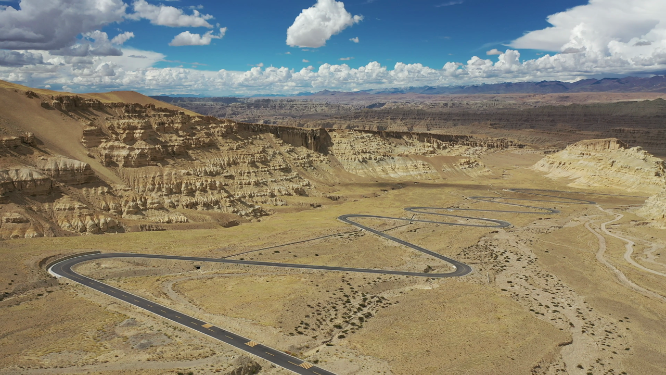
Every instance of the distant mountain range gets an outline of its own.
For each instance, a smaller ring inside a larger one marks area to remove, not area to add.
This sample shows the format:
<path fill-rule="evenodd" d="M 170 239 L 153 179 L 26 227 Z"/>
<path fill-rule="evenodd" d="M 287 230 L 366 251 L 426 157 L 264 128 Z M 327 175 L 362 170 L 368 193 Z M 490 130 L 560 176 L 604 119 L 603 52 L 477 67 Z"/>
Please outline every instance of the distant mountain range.
<path fill-rule="evenodd" d="M 374 95 L 407 94 L 443 95 L 502 94 L 543 94 L 566 93 L 601 92 L 629 93 L 634 92 L 651 92 L 666 93 L 666 76 L 655 76 L 647 78 L 633 77 L 618 78 L 588 79 L 570 83 L 558 81 L 527 82 L 488 84 L 465 86 L 442 86 L 438 87 L 428 86 L 397 88 L 363 90 L 351 92 L 325 90 L 315 93 L 304 92 L 292 95 L 264 94 L 253 95 L 246 98 L 304 97 L 351 96 Z M 168 102 L 174 102 L 175 98 L 194 98 L 184 101 L 196 101 L 196 98 L 204 98 L 204 96 L 190 95 L 171 95 L 169 96 L 152 96 L 152 98 Z M 225 103 L 233 97 L 225 97 L 218 100 Z"/>
<path fill-rule="evenodd" d="M 356 95 L 372 94 L 376 95 L 399 94 L 418 94 L 435 95 L 458 94 L 541 94 L 564 93 L 599 92 L 655 92 L 666 93 L 666 76 L 655 76 L 648 78 L 631 77 L 621 78 L 587 79 L 571 83 L 558 81 L 527 82 L 509 83 L 487 84 L 468 86 L 454 86 L 438 87 L 428 86 L 399 88 L 364 90 L 353 92 L 343 92 L 326 90 L 315 93 L 309 96 Z"/>

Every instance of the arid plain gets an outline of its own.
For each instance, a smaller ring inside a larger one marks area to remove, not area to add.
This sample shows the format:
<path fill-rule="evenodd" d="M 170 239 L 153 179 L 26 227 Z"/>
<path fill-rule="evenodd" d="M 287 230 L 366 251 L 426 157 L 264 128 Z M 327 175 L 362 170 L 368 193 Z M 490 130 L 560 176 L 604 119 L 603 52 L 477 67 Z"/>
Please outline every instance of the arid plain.
<path fill-rule="evenodd" d="M 338 221 L 342 214 L 364 214 L 412 220 L 358 219 L 360 223 L 472 266 L 472 272 L 464 277 L 437 278 L 176 261 L 107 259 L 80 264 L 75 271 L 225 329 L 338 374 L 659 374 L 666 368 L 666 287 L 665 174 L 663 160 L 616 138 L 585 140 L 563 147 L 480 135 L 350 129 L 310 129 L 242 123 L 202 116 L 132 93 L 80 96 L 35 90 L 2 82 L 0 124 L 2 128 L 0 258 L 0 374 L 178 374 L 286 374 L 291 372 L 94 290 L 49 275 L 44 266 L 65 255 L 94 251 L 172 255 L 434 273 L 451 272 L 451 265 Z M 445 208 L 434 212 L 507 221 L 511 226 L 499 228 L 469 226 L 484 221 L 403 211 L 408 207 Z M 456 225 L 425 223 L 418 220 L 445 221 Z"/>

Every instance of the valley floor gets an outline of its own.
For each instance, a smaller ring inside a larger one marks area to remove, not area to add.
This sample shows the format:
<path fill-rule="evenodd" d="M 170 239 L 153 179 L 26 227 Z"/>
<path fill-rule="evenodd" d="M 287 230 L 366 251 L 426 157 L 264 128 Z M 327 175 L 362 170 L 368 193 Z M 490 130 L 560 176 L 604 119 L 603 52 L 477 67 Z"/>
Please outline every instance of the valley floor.
<path fill-rule="evenodd" d="M 516 211 L 516 207 L 500 203 L 513 203 L 558 209 L 561 213 L 469 212 L 464 215 L 503 220 L 513 224 L 507 228 L 478 228 L 414 222 L 407 224 L 364 218 L 363 224 L 470 265 L 474 272 L 461 278 L 441 279 L 181 262 L 158 260 L 102 260 L 79 265 L 78 272 L 283 351 L 338 374 L 666 374 L 666 251 L 666 231 L 651 227 L 633 212 L 646 198 L 608 188 L 575 189 L 527 168 L 542 156 L 503 151 L 487 155 L 481 160 L 491 172 L 483 176 L 413 181 L 384 179 L 362 183 L 332 185 L 329 197 L 286 197 L 287 205 L 258 221 L 228 228 L 25 239 L 0 242 L 0 287 L 21 285 L 0 301 L 0 374 L 129 374 L 224 373 L 261 366 L 261 374 L 289 373 L 262 360 L 247 358 L 239 351 L 89 289 L 50 278 L 38 263 L 49 256 L 89 251 L 151 253 L 349 267 L 442 272 L 451 271 L 446 264 L 336 221 L 337 216 L 353 213 L 394 217 L 414 217 L 402 209 L 413 206 Z M 567 191 L 571 192 L 510 192 L 511 188 Z M 491 202 L 471 198 L 477 196 L 498 197 Z M 582 204 L 570 199 L 589 200 L 596 204 Z M 426 214 L 417 214 L 416 219 L 434 219 Z M 460 224 L 474 221 L 456 218 Z"/>

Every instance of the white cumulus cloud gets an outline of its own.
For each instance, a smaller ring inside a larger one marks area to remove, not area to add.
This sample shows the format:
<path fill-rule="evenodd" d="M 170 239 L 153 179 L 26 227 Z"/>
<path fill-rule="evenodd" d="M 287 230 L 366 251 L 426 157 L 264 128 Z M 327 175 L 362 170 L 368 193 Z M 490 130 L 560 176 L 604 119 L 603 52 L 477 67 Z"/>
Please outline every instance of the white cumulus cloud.
<path fill-rule="evenodd" d="M 565 70 L 572 73 L 577 71 L 582 77 L 594 74 L 629 74 L 635 72 L 655 72 L 663 69 L 666 62 L 666 2 L 662 0 L 590 0 L 589 4 L 575 7 L 562 12 L 551 15 L 547 19 L 552 26 L 544 29 L 530 32 L 510 43 L 511 47 L 517 48 L 559 51 L 560 53 L 553 56 L 548 55 L 528 63 L 535 67 L 540 66 L 551 71 L 558 70 Z"/>
<path fill-rule="evenodd" d="M 290 46 L 316 48 L 324 46 L 331 36 L 339 33 L 346 28 L 360 22 L 364 16 L 356 15 L 352 16 L 345 8 L 343 2 L 332 0 L 317 0 L 316 4 L 308 9 L 304 9 L 296 18 L 294 22 L 287 30 L 287 38 L 286 43 Z"/>
<path fill-rule="evenodd" d="M 124 33 L 111 38 L 98 27 L 74 34 L 68 23 L 61 21 L 69 34 L 69 43 L 53 44 L 57 37 L 48 42 L 59 47 L 44 51 L 43 45 L 11 51 L 0 50 L 0 79 L 37 87 L 51 86 L 55 89 L 66 87 L 78 92 L 118 90 L 138 90 L 147 94 L 191 93 L 215 96 L 252 94 L 272 92 L 286 94 L 327 89 L 349 91 L 366 89 L 412 86 L 441 86 L 507 82 L 553 80 L 570 81 L 607 75 L 649 75 L 666 72 L 666 3 L 662 0 L 593 0 L 587 5 L 574 8 L 550 17 L 552 27 L 527 34 L 511 43 L 522 48 L 551 50 L 555 52 L 532 59 L 522 59 L 519 51 L 512 47 L 503 52 L 493 48 L 481 56 L 472 56 L 464 61 L 442 61 L 440 66 L 431 67 L 416 63 L 410 64 L 399 62 L 392 66 L 383 66 L 377 62 L 354 68 L 344 64 L 323 64 L 318 67 L 309 66 L 300 70 L 287 67 L 254 66 L 245 71 L 212 70 L 179 68 L 155 68 L 156 64 L 167 57 L 159 53 L 121 47 L 131 35 Z M 336 30 L 326 25 L 342 18 L 348 20 L 336 23 L 348 26 L 356 22 L 341 3 L 331 0 L 321 0 L 312 8 L 306 9 L 298 18 L 317 19 L 316 14 L 328 14 L 311 34 L 292 34 L 311 38 L 305 47 L 311 48 L 317 39 L 322 46 L 334 32 L 323 32 L 319 29 Z M 185 32 L 174 38 L 174 45 L 203 45 L 223 36 L 226 29 L 221 29 L 218 35 L 212 30 L 202 35 Z M 0 43 L 17 39 L 0 32 Z M 178 62 L 185 66 L 196 65 L 191 62 Z M 0 10 L 0 20 L 3 16 L 8 7 Z M 80 4 L 85 4 L 84 0 L 68 0 Z M 22 0 L 35 5 L 38 0 Z M 109 4 L 115 0 L 97 0 Z M 296 29 L 307 23 L 299 21 Z M 6 25 L 0 21 L 0 30 Z M 76 21 L 76 16 L 66 16 Z"/>
<path fill-rule="evenodd" d="M 148 19 L 152 24 L 173 27 L 201 27 L 214 28 L 208 21 L 214 17 L 207 14 L 201 14 L 197 9 L 193 10 L 191 15 L 184 14 L 183 10 L 171 6 L 161 5 L 153 5 L 144 0 L 135 0 L 132 5 L 135 13 L 128 15 L 129 18 L 136 19 Z"/>
<path fill-rule="evenodd" d="M 359 38 L 357 37 L 353 37 L 355 38 L 350 38 L 349 40 L 355 43 L 359 43 Z"/>
<path fill-rule="evenodd" d="M 121 0 L 22 0 L 19 8 L 12 4 L 0 9 L 0 49 L 16 49 L 51 50 L 69 47 L 75 42 L 75 38 L 80 34 L 94 31 L 114 22 L 122 21 L 124 16 L 127 5 Z"/>
<path fill-rule="evenodd" d="M 91 55 L 102 56 L 115 56 L 122 55 L 121 50 L 113 46 L 109 40 L 107 33 L 96 30 L 95 31 L 83 34 L 81 39 L 74 44 L 60 49 L 50 51 L 51 55 L 72 56 L 82 57 Z"/>
<path fill-rule="evenodd" d="M 0 50 L 0 66 L 19 66 L 39 64 L 43 64 L 43 55 L 40 53 L 24 52 L 14 51 Z"/>
<path fill-rule="evenodd" d="M 174 37 L 174 39 L 168 44 L 171 46 L 193 46 L 210 45 L 212 39 L 222 39 L 226 33 L 227 28 L 220 28 L 220 32 L 218 35 L 214 35 L 212 30 L 207 32 L 203 35 L 192 33 L 188 31 L 183 32 Z"/>
<path fill-rule="evenodd" d="M 121 45 L 125 43 L 128 40 L 134 37 L 135 36 L 133 32 L 125 32 L 123 33 L 118 35 L 114 37 L 111 41 L 111 43 L 117 45 Z"/>
<path fill-rule="evenodd" d="M 584 39 L 592 44 L 597 48 L 607 51 L 611 42 L 627 43 L 635 38 L 644 37 L 644 41 L 650 41 L 655 38 L 663 40 L 666 29 L 666 2 L 659 0 L 590 0 L 589 4 L 575 7 L 549 16 L 547 20 L 552 26 L 545 29 L 530 32 L 512 42 L 511 46 L 515 48 L 542 49 L 542 50 L 559 51 L 563 50 L 565 45 Z"/>
<path fill-rule="evenodd" d="M 643 72 L 647 69 L 666 69 L 666 53 L 662 54 L 659 64 L 645 60 L 641 66 L 619 64 L 613 68 L 606 66 L 602 67 L 581 58 L 580 54 L 565 54 L 547 55 L 531 60 L 522 60 L 519 52 L 511 49 L 489 60 L 474 56 L 465 62 L 447 62 L 440 69 L 418 64 L 397 63 L 391 67 L 383 66 L 376 61 L 354 69 L 345 64 L 322 64 L 318 68 L 310 66 L 299 70 L 282 67 L 269 67 L 255 66 L 246 71 L 217 71 L 182 68 L 154 68 L 153 64 L 164 59 L 163 55 L 142 51 L 124 49 L 125 56 L 109 57 L 87 56 L 49 56 L 44 51 L 44 61 L 50 65 L 0 66 L 0 79 L 16 82 L 35 87 L 42 87 L 47 84 L 57 87 L 68 85 L 73 91 L 82 92 L 118 90 L 138 90 L 146 94 L 190 93 L 215 96 L 224 95 L 242 95 L 272 92 L 286 94 L 327 89 L 349 91 L 376 88 L 387 88 L 411 86 L 442 86 L 505 82 L 555 80 L 572 81 L 609 72 L 630 74 Z M 131 58 L 140 55 L 148 58 Z"/>
<path fill-rule="evenodd" d="M 74 56 L 121 56 L 123 51 L 118 47 L 135 35 L 131 32 L 126 32 L 118 35 L 109 41 L 107 32 L 96 31 L 84 33 L 81 40 L 70 46 L 50 51 L 51 55 Z"/>

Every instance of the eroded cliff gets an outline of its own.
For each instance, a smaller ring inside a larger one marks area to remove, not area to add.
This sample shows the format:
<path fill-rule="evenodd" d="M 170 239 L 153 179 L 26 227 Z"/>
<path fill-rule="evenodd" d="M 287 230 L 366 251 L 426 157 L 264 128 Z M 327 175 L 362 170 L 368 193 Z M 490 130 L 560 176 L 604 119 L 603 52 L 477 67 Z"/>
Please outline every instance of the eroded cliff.
<path fill-rule="evenodd" d="M 637 212 L 641 216 L 647 219 L 652 221 L 659 227 L 666 228 L 666 189 L 659 193 L 650 197 L 644 204 Z"/>
<path fill-rule="evenodd" d="M 605 139 L 587 140 L 578 142 L 557 153 L 546 156 L 535 165 L 534 169 L 548 173 L 547 176 L 553 178 L 567 178 L 573 180 L 570 185 L 576 187 L 604 187 L 624 189 L 630 191 L 650 193 L 654 194 L 662 190 L 666 182 L 666 175 L 664 162 L 639 147 L 630 148 L 624 143 L 614 138 Z"/>
<path fill-rule="evenodd" d="M 206 116 L 191 115 L 177 109 L 161 108 L 152 103 L 105 103 L 95 99 L 69 95 L 50 96 L 16 91 L 7 95 L 14 104 L 32 108 L 40 117 L 7 131 L 0 145 L 0 192 L 4 203 L 0 207 L 0 238 L 10 238 L 102 233 L 132 230 L 162 230 L 174 225 L 189 225 L 199 222 L 214 222 L 227 226 L 269 215 L 274 207 L 289 205 L 289 196 L 327 196 L 330 185 L 352 179 L 402 178 L 435 180 L 446 177 L 447 173 L 480 174 L 488 171 L 477 159 L 483 153 L 518 146 L 507 140 L 479 139 L 473 137 L 399 132 L 310 129 L 243 123 Z"/>

